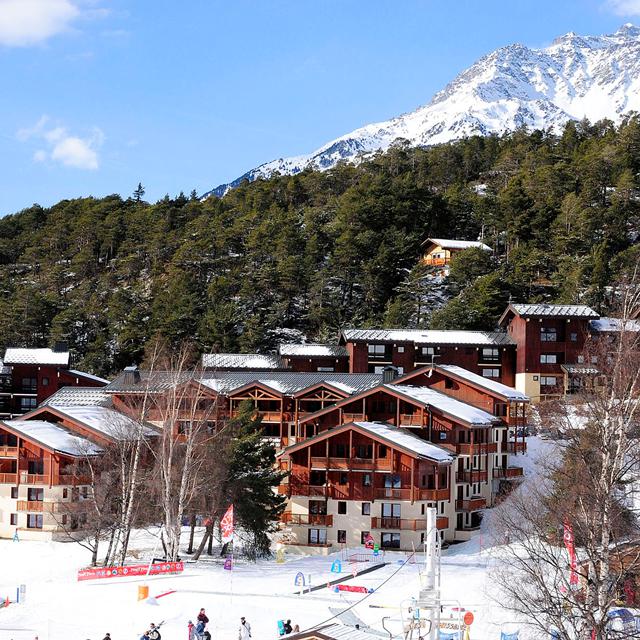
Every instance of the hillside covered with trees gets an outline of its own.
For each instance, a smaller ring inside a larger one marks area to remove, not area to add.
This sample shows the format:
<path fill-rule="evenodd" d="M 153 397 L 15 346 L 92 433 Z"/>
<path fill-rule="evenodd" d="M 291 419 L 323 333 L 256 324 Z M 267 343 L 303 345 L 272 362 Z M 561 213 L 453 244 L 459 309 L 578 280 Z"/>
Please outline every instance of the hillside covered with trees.
<path fill-rule="evenodd" d="M 0 345 L 46 346 L 57 340 L 68 340 L 78 366 L 106 375 L 142 359 L 146 342 L 157 334 L 176 344 L 189 339 L 202 351 L 269 351 L 284 337 L 335 340 L 341 328 L 352 325 L 491 329 L 508 300 L 586 303 L 605 313 L 611 302 L 611 283 L 640 258 L 640 117 L 631 117 L 617 127 L 610 122 L 568 124 L 562 134 L 520 131 L 505 137 L 477 137 L 426 149 L 410 149 L 398 142 L 390 151 L 358 165 L 342 165 L 325 173 L 307 172 L 244 184 L 221 199 L 181 195 L 151 204 L 144 201 L 142 189 L 126 200 L 117 195 L 63 201 L 48 209 L 36 205 L 0 220 Z M 428 236 L 476 240 L 480 235 L 495 251 L 493 259 L 471 249 L 454 261 L 447 285 L 438 284 L 418 262 L 421 242 Z"/>

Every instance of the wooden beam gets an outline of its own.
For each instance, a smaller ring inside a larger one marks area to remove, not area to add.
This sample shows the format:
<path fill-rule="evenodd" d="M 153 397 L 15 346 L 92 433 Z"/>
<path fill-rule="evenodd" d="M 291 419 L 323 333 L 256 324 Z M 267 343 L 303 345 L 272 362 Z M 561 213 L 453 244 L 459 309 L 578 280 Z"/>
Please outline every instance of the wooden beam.
<path fill-rule="evenodd" d="M 411 504 L 414 504 L 414 496 L 415 474 L 415 458 L 412 457 L 411 460 Z"/>

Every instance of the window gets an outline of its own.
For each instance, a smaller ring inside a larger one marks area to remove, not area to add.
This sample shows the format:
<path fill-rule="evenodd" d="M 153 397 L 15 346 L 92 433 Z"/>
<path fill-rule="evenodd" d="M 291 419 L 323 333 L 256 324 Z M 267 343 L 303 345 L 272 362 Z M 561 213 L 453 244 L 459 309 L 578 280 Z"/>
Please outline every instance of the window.
<path fill-rule="evenodd" d="M 398 366 L 396 367 L 397 375 L 399 376 L 403 376 L 404 374 L 404 367 L 400 366 Z"/>
<path fill-rule="evenodd" d="M 364 473 L 362 477 L 362 484 L 364 487 L 368 487 L 372 486 L 372 481 L 371 474 L 367 473 Z"/>
<path fill-rule="evenodd" d="M 371 515 L 371 503 L 367 502 L 363 502 L 361 506 L 362 506 L 362 515 Z"/>
<path fill-rule="evenodd" d="M 11 487 L 11 498 L 13 499 L 17 499 L 18 497 L 18 487 Z"/>
<path fill-rule="evenodd" d="M 347 445 L 343 443 L 337 443 L 333 445 L 333 457 L 341 458 L 345 458 L 346 457 L 347 449 Z"/>
<path fill-rule="evenodd" d="M 570 333 L 570 341 L 575 342 L 577 342 L 578 334 L 574 332 L 572 333 Z"/>
<path fill-rule="evenodd" d="M 34 460 L 28 460 L 28 474 L 37 475 L 42 475 L 44 472 L 44 461 L 41 459 Z"/>
<path fill-rule="evenodd" d="M 385 488 L 401 488 L 401 480 L 399 475 L 385 475 L 384 479 L 385 483 Z"/>
<path fill-rule="evenodd" d="M 383 344 L 368 344 L 368 354 L 370 358 L 383 359 L 386 353 L 386 346 Z"/>
<path fill-rule="evenodd" d="M 381 514 L 383 518 L 400 518 L 401 510 L 401 505 L 398 503 L 382 503 L 381 508 Z"/>
<path fill-rule="evenodd" d="M 557 328 L 549 328 L 541 327 L 541 342 L 557 342 Z"/>
<path fill-rule="evenodd" d="M 453 389 L 454 387 L 454 381 L 448 378 L 446 378 L 445 381 L 445 388 L 448 389 Z"/>
<path fill-rule="evenodd" d="M 440 431 L 439 434 L 439 440 L 443 441 L 447 439 L 447 435 L 446 431 Z"/>
<path fill-rule="evenodd" d="M 596 356 L 592 356 L 591 355 L 590 360 L 592 364 L 597 364 L 598 360 L 598 357 Z"/>
<path fill-rule="evenodd" d="M 308 533 L 308 544 L 326 544 L 326 529 L 310 529 Z"/>
<path fill-rule="evenodd" d="M 557 354 L 541 354 L 540 357 L 540 363 L 545 364 L 556 364 L 557 362 Z"/>
<path fill-rule="evenodd" d="M 22 392 L 37 392 L 37 378 L 31 377 L 22 378 Z"/>
<path fill-rule="evenodd" d="M 61 523 L 62 525 L 66 525 L 67 523 L 68 517 L 67 519 L 67 514 L 63 514 L 61 518 Z"/>
<path fill-rule="evenodd" d="M 500 376 L 500 369 L 494 368 L 483 368 L 482 371 L 482 376 L 486 378 L 499 378 Z"/>
<path fill-rule="evenodd" d="M 356 448 L 356 457 L 360 459 L 371 459 L 373 454 L 373 445 L 370 444 L 366 445 L 358 445 Z"/>
<path fill-rule="evenodd" d="M 482 360 L 488 362 L 495 362 L 499 361 L 500 357 L 498 348 L 483 348 L 481 353 L 482 355 Z"/>
<path fill-rule="evenodd" d="M 43 518 L 42 514 L 27 514 L 27 528 L 34 529 L 42 529 L 43 523 Z"/>
<path fill-rule="evenodd" d="M 582 355 L 578 355 L 577 358 L 577 363 L 579 364 L 583 364 L 584 362 L 584 356 Z"/>
<path fill-rule="evenodd" d="M 370 535 L 370 532 L 368 531 L 362 531 L 361 534 L 361 544 L 365 544 L 367 540 Z"/>
<path fill-rule="evenodd" d="M 40 488 L 28 488 L 27 493 L 27 501 L 36 501 L 41 502 L 44 498 L 44 489 Z"/>
<path fill-rule="evenodd" d="M 435 347 L 421 347 L 421 352 L 423 356 L 434 356 L 435 354 Z"/>
<path fill-rule="evenodd" d="M 81 486 L 81 496 L 83 499 L 87 499 L 88 497 L 88 488 L 87 486 L 83 486 L 82 488 Z"/>
<path fill-rule="evenodd" d="M 20 407 L 21 411 L 29 411 L 37 407 L 37 398 L 33 397 L 20 397 Z"/>
<path fill-rule="evenodd" d="M 63 499 L 66 499 L 68 496 L 68 489 L 66 488 L 63 489 L 63 493 L 62 495 Z"/>
<path fill-rule="evenodd" d="M 345 472 L 340 472 L 339 477 L 338 484 L 343 485 L 347 484 L 348 482 L 348 474 Z"/>
<path fill-rule="evenodd" d="M 42 386 L 48 386 L 49 384 L 49 378 L 47 377 L 43 377 L 42 380 Z"/>
<path fill-rule="evenodd" d="M 337 542 L 339 543 L 346 544 L 346 530 L 338 530 L 337 533 Z"/>
<path fill-rule="evenodd" d="M 313 515 L 327 515 L 327 502 L 323 500 L 309 500 L 309 513 Z"/>
<path fill-rule="evenodd" d="M 405 347 L 403 346 L 398 346 L 397 348 L 397 352 L 400 353 L 404 353 L 405 349 Z"/>
<path fill-rule="evenodd" d="M 381 533 L 381 545 L 383 548 L 400 549 L 400 533 Z"/>
<path fill-rule="evenodd" d="M 10 514 L 10 525 L 15 526 L 17 526 L 18 522 L 18 514 L 16 513 L 12 513 L 14 514 Z"/>
<path fill-rule="evenodd" d="M 346 501 L 339 501 L 337 505 L 338 514 L 342 515 L 346 515 L 347 511 L 347 505 Z"/>
<path fill-rule="evenodd" d="M 387 456 L 387 447 L 384 445 L 379 445 L 378 448 L 378 458 L 386 458 Z"/>
<path fill-rule="evenodd" d="M 494 412 L 496 416 L 505 417 L 507 414 L 507 404 L 505 403 L 496 403 L 495 406 L 495 410 Z"/>
<path fill-rule="evenodd" d="M 333 372 L 335 371 L 335 367 L 320 366 L 316 368 L 318 372 Z"/>
<path fill-rule="evenodd" d="M 540 385 L 543 386 L 556 386 L 557 382 L 557 378 L 554 376 L 541 376 L 540 379 Z"/>

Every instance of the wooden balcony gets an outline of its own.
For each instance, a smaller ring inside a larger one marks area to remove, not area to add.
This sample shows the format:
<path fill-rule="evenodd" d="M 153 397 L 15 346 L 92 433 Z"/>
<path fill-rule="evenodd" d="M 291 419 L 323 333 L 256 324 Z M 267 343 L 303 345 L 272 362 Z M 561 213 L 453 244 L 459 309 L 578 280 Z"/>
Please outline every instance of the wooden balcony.
<path fill-rule="evenodd" d="M 469 499 L 456 500 L 456 511 L 472 512 L 486 508 L 486 499 L 482 497 L 473 497 Z"/>
<path fill-rule="evenodd" d="M 17 484 L 17 474 L 15 473 L 0 473 L 0 484 L 10 484 L 14 485 Z"/>
<path fill-rule="evenodd" d="M 508 467 L 506 468 L 497 468 L 493 469 L 493 477 L 503 479 L 515 478 L 519 478 L 523 477 L 523 467 Z"/>
<path fill-rule="evenodd" d="M 49 484 L 49 476 L 44 475 L 40 474 L 29 474 L 25 472 L 20 472 L 20 484 L 29 484 L 42 485 Z"/>
<path fill-rule="evenodd" d="M 374 459 L 350 458 L 344 458 L 315 456 L 311 458 L 311 464 L 312 468 L 321 469 L 353 470 L 360 471 L 390 470 L 391 466 L 391 460 L 383 458 L 372 460 Z"/>
<path fill-rule="evenodd" d="M 526 453 L 527 449 L 527 445 L 526 441 L 508 441 L 506 444 L 506 451 L 511 454 Z"/>
<path fill-rule="evenodd" d="M 292 483 L 289 485 L 290 489 L 290 495 L 314 497 L 324 497 L 336 499 L 349 499 L 349 490 L 347 485 L 342 488 L 334 486 L 330 486 L 320 485 L 321 486 L 302 484 Z"/>
<path fill-rule="evenodd" d="M 399 426 L 414 426 L 421 427 L 423 424 L 423 416 L 418 413 L 413 414 L 400 414 L 399 421 Z"/>
<path fill-rule="evenodd" d="M 281 521 L 286 524 L 302 526 L 314 526 L 333 527 L 333 515 L 321 514 L 295 514 L 288 512 L 284 512 L 281 517 Z"/>
<path fill-rule="evenodd" d="M 22 512 L 43 512 L 44 501 L 29 501 L 17 500 L 17 511 Z"/>
<path fill-rule="evenodd" d="M 367 421 L 367 417 L 366 414 L 360 413 L 342 413 L 342 424 L 346 424 L 352 422 L 358 422 Z"/>
<path fill-rule="evenodd" d="M 466 455 L 470 456 L 475 455 L 483 455 L 497 452 L 497 443 L 476 443 L 472 444 L 468 443 L 460 443 L 456 444 L 456 450 L 459 455 Z"/>
<path fill-rule="evenodd" d="M 376 499 L 388 499 L 411 500 L 411 488 L 384 488 L 376 488 L 374 491 L 374 495 Z"/>
<path fill-rule="evenodd" d="M 0 457 L 9 457 L 13 458 L 18 456 L 19 451 L 18 447 L 4 446 L 0 446 Z"/>
<path fill-rule="evenodd" d="M 448 264 L 450 260 L 449 258 L 431 258 L 423 257 L 423 264 L 430 266 L 444 266 Z"/>
<path fill-rule="evenodd" d="M 488 478 L 488 470 L 466 470 L 464 471 L 458 471 L 456 474 L 456 479 L 458 483 L 472 483 L 487 482 Z"/>
<path fill-rule="evenodd" d="M 449 500 L 450 495 L 449 488 L 441 488 L 437 489 L 416 489 L 414 492 L 414 496 L 415 500 L 425 501 L 423 500 L 432 501 L 440 501 Z"/>
<path fill-rule="evenodd" d="M 427 527 L 427 522 L 426 518 L 416 519 L 405 519 L 394 517 L 371 517 L 371 529 L 374 530 L 378 529 L 393 530 L 426 531 Z M 445 529 L 448 527 L 448 518 L 444 517 L 437 517 L 436 522 L 436 526 L 438 530 Z"/>

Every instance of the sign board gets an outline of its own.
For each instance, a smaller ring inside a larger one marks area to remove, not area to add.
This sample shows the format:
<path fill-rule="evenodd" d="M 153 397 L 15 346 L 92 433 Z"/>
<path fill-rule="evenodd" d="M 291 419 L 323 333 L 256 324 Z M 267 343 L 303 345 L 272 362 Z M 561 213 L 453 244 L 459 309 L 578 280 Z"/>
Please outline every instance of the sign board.
<path fill-rule="evenodd" d="M 148 571 L 150 575 L 162 575 L 183 572 L 184 566 L 182 562 L 165 562 L 151 565 L 150 570 L 148 564 L 140 565 L 132 565 L 120 567 L 91 568 L 79 570 L 77 576 L 77 581 L 123 577 L 127 577 L 146 576 Z"/>
<path fill-rule="evenodd" d="M 295 577 L 294 581 L 294 585 L 297 586 L 305 586 L 305 583 L 306 584 L 304 575 L 302 572 L 298 572 Z"/>
<path fill-rule="evenodd" d="M 341 562 L 337 559 L 335 560 L 334 560 L 331 566 L 331 572 L 334 573 L 340 573 L 342 570 Z"/>
<path fill-rule="evenodd" d="M 374 539 L 371 534 L 368 534 L 365 539 L 364 544 L 365 548 L 368 549 L 373 549 L 374 547 Z"/>
<path fill-rule="evenodd" d="M 474 621 L 474 616 L 472 612 L 471 611 L 467 611 L 464 615 L 463 620 L 464 624 L 468 626 L 472 625 Z"/>

